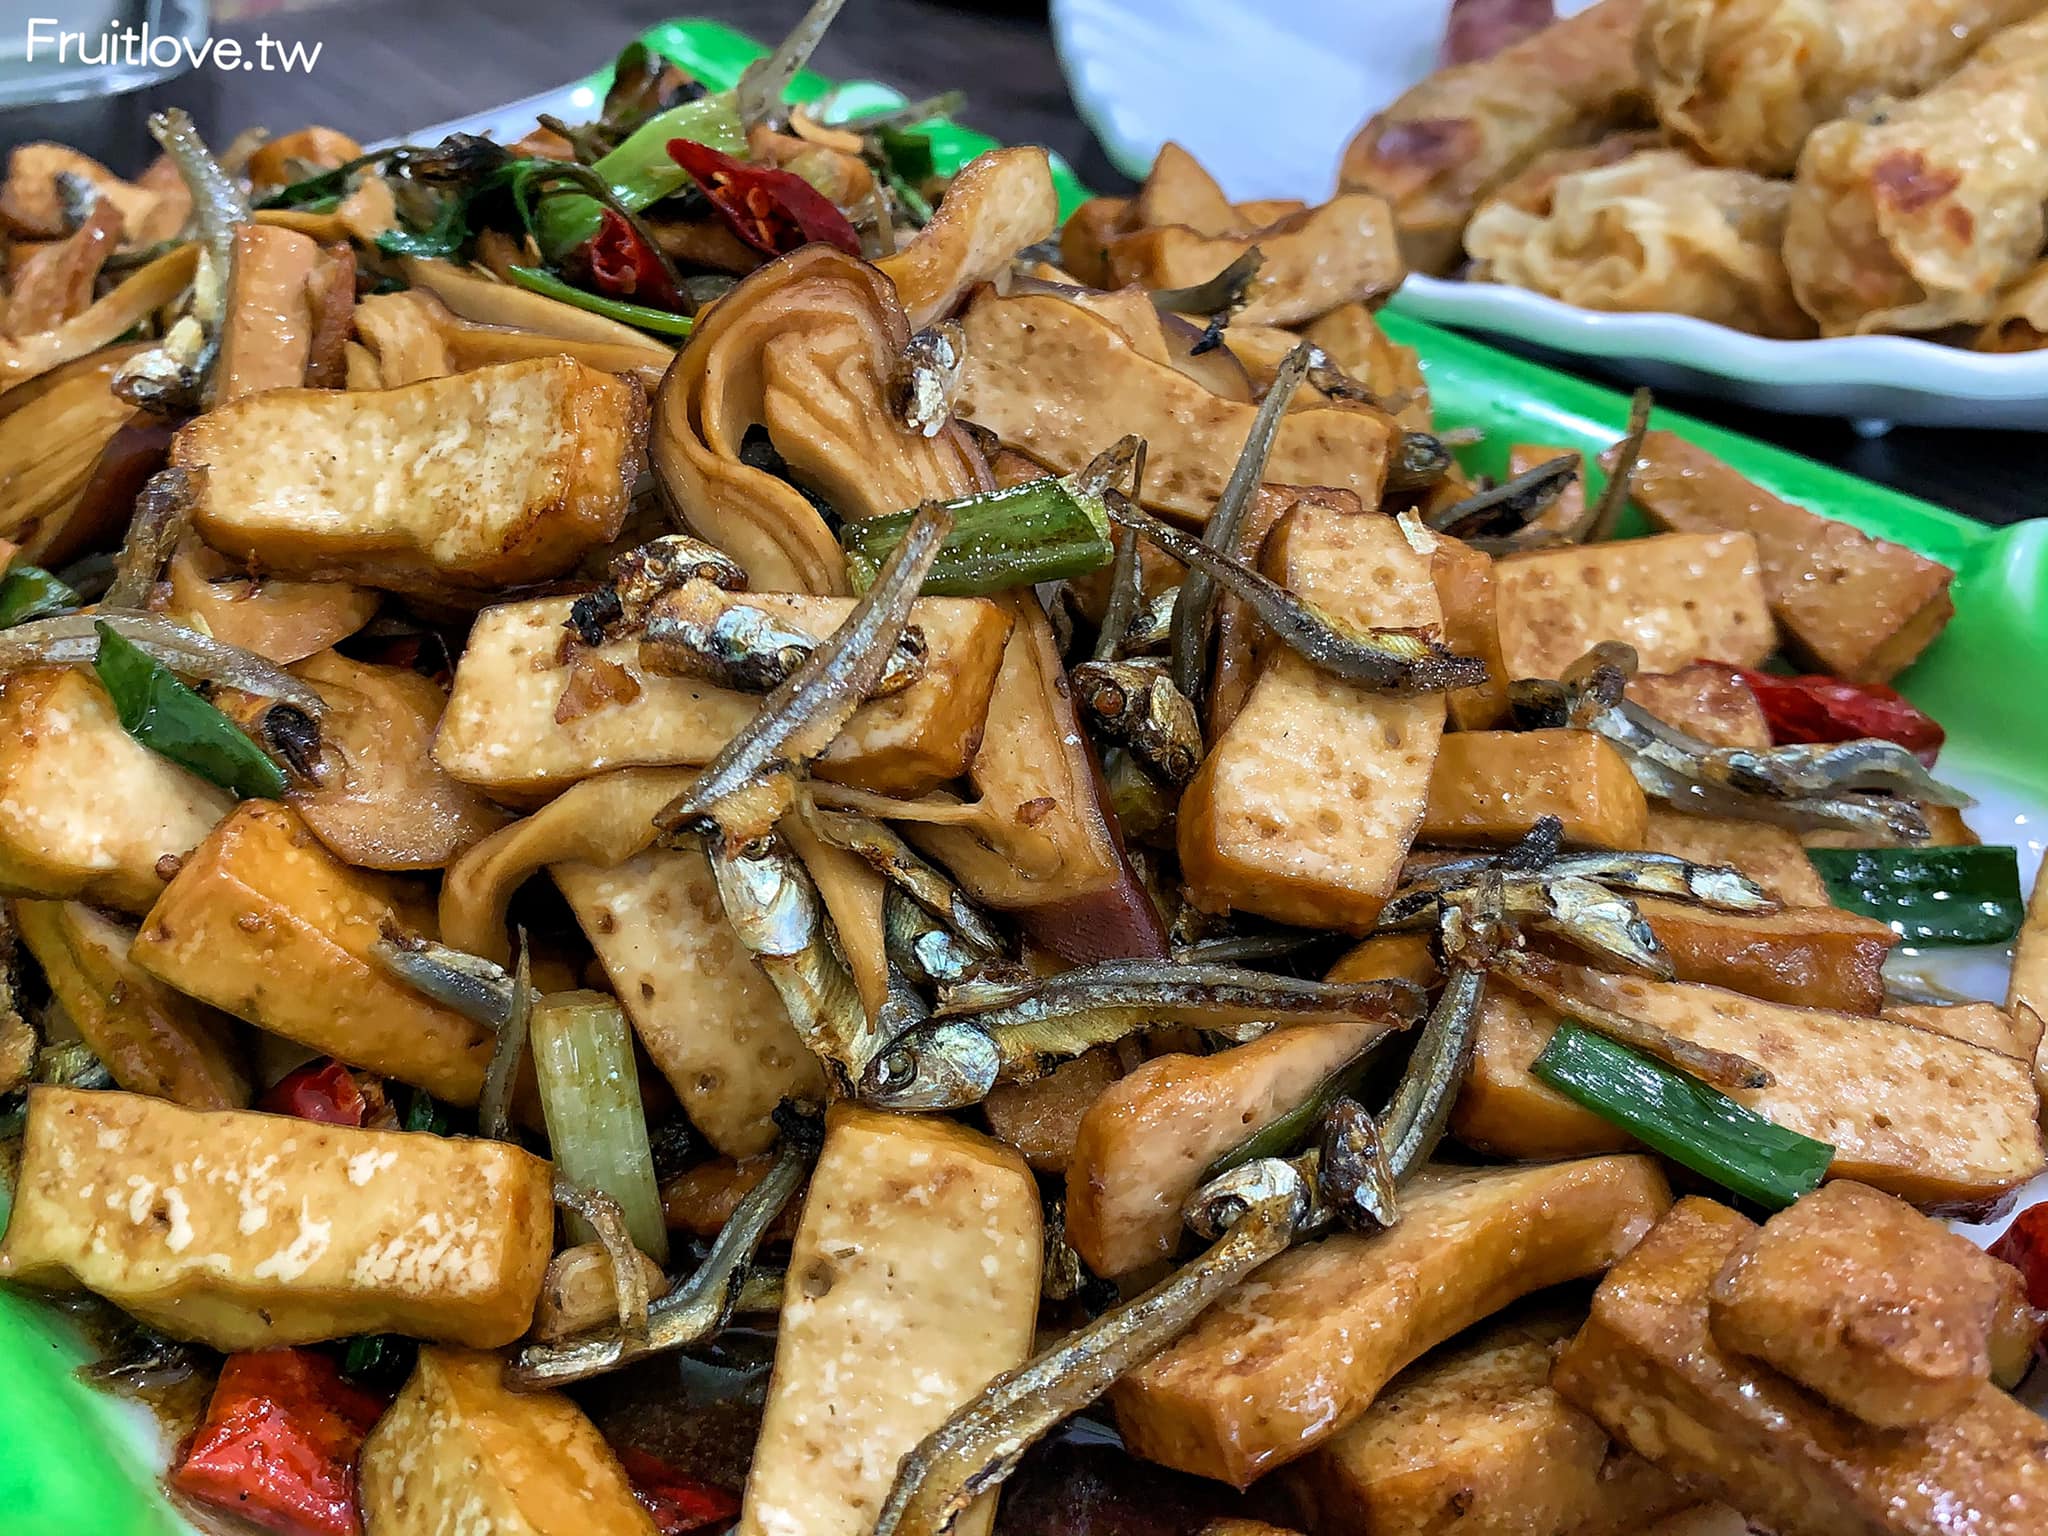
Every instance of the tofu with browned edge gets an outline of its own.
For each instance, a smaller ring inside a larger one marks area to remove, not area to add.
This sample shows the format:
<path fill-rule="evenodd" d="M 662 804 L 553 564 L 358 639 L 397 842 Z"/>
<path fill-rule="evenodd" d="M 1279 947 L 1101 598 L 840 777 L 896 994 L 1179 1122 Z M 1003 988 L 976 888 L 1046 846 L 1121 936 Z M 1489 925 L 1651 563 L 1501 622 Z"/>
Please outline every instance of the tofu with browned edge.
<path fill-rule="evenodd" d="M 273 389 L 208 411 L 180 429 L 172 443 L 171 464 L 200 472 L 194 526 L 219 552 L 283 575 L 355 581 L 400 590 L 486 592 L 563 575 L 586 553 L 620 533 L 643 462 L 648 403 L 640 385 L 559 355 L 497 364 L 383 391 Z"/>
<path fill-rule="evenodd" d="M 1719 667 L 1693 664 L 1667 673 L 1640 672 L 1626 683 L 1625 696 L 1663 722 L 1712 746 L 1764 749 L 1774 745 L 1770 729 L 1756 695 L 1744 681 Z"/>
<path fill-rule="evenodd" d="M 1763 823 L 1692 815 L 1654 804 L 1650 805 L 1644 848 L 1707 864 L 1726 864 L 1747 875 L 1787 907 L 1826 907 L 1832 903 L 1827 889 L 1806 853 L 1798 835 L 1785 828 Z"/>
<path fill-rule="evenodd" d="M 1995 1376 L 2014 1383 L 2029 1364 L 2040 1329 L 2019 1270 L 1890 1196 L 1853 1182 L 1839 1180 L 1807 1195 L 1744 1238 L 1711 1287 L 1711 1326 L 1719 1345 L 1762 1360 L 1864 1422 L 1884 1429 L 1924 1425 L 1963 1411 L 1980 1386 Z"/>
<path fill-rule="evenodd" d="M 270 801 L 244 801 L 190 856 L 147 915 L 129 953 L 137 965 L 171 987 L 322 1054 L 413 1084 L 454 1103 L 476 1103 L 493 1045 L 490 1031 L 400 982 L 372 958 L 372 949 L 388 927 L 431 938 L 435 933 L 434 908 L 424 893 L 396 877 L 353 868 L 339 861 L 289 808 Z"/>
<path fill-rule="evenodd" d="M 1900 939 L 1887 923 L 1832 907 L 1797 907 L 1757 914 L 1720 912 L 1666 898 L 1641 897 L 1637 907 L 1670 958 L 1676 980 L 1720 987 L 1767 1000 L 1852 1013 L 1873 1014 L 1881 1010 L 1886 995 L 1882 966 Z"/>
<path fill-rule="evenodd" d="M 1949 591 L 1955 572 L 1904 546 L 1870 537 L 1844 522 L 1826 518 L 1778 498 L 1673 432 L 1647 433 L 1631 481 L 1631 497 L 1656 527 L 1690 535 L 1736 530 L 1755 537 L 1769 606 L 1795 659 L 1818 670 L 1853 680 L 1885 682 L 1904 669 L 1938 636 L 1955 610 Z"/>
<path fill-rule="evenodd" d="M 1467 730 L 1445 736 L 1438 753 L 1419 839 L 1429 843 L 1504 845 L 1520 839 L 1538 819 L 1551 814 L 1561 819 L 1564 842 L 1573 847 L 1640 849 L 1647 831 L 1647 799 L 1622 756 L 1609 742 L 1587 731 L 1559 729 L 1520 732 Z"/>
<path fill-rule="evenodd" d="M 1879 1431 L 1860 1423 L 1771 1369 L 1723 1348 L 1709 1326 L 1709 1288 L 1755 1225 L 1714 1201 L 1692 1198 L 1680 1202 L 1600 1284 L 1587 1324 L 1565 1349 L 1552 1375 L 1553 1386 L 1631 1448 L 1701 1494 L 1712 1494 L 1782 1536 L 2035 1536 L 2048 1527 L 2048 1422 L 1995 1387 L 1981 1384 L 1961 1411 L 1923 1429 Z"/>
<path fill-rule="evenodd" d="M 655 1536 L 657 1527 L 639 1503 L 616 1456 L 581 1409 L 559 1392 L 518 1393 L 503 1386 L 501 1360 L 492 1354 L 424 1347 L 406 1385 L 364 1444 L 358 1477 L 360 1503 L 367 1536 Z"/>
<path fill-rule="evenodd" d="M 1531 1292 L 1602 1271 L 1635 1244 L 1669 1205 L 1670 1192 L 1654 1159 L 1620 1155 L 1532 1167 L 1427 1169 L 1403 1189 L 1401 1221 L 1374 1236 L 1340 1233 L 1294 1247 L 1215 1303 L 1175 1343 L 1121 1379 L 1110 1391 L 1125 1443 L 1146 1459 L 1243 1487 L 1270 1469 L 1308 1454 L 1362 1416 L 1394 1375 L 1429 1349 Z"/>
<path fill-rule="evenodd" d="M 1288 1480 L 1321 1536 L 1637 1536 L 1643 1524 L 1691 1501 L 1669 1478 L 1633 1454 L 1615 1449 L 1605 1430 L 1548 1386 L 1554 1351 L 1582 1320 L 1573 1314 L 1549 1312 L 1498 1324 L 1455 1348 L 1428 1356 L 1401 1374 L 1356 1423 L 1290 1469 Z"/>
<path fill-rule="evenodd" d="M 530 1325 L 554 1237 L 550 1165 L 506 1142 L 356 1128 L 246 1111 L 195 1111 L 135 1094 L 40 1087 L 31 1091 L 19 1187 L 0 1255 L 0 1278 L 43 1287 L 90 1289 L 163 1333 L 229 1351 L 293 1345 L 381 1331 L 493 1349 L 517 1340 Z"/>

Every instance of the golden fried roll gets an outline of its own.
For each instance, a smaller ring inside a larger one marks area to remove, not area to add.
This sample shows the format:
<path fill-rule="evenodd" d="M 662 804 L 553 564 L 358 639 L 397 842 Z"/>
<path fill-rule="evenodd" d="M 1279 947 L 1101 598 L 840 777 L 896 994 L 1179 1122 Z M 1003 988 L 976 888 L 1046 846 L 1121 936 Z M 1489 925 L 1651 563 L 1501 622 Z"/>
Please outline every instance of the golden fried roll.
<path fill-rule="evenodd" d="M 1814 327 L 1793 296 L 1780 248 L 1790 187 L 1743 171 L 1703 166 L 1680 150 L 1645 150 L 1617 163 L 1572 172 L 1556 179 L 1547 205 L 1530 210 L 1500 197 L 1484 203 L 1466 231 L 1467 248 L 1486 276 L 1591 310 L 1685 314 L 1768 337 L 1793 338 L 1813 335 Z"/>
<path fill-rule="evenodd" d="M 1884 102 L 1815 130 L 1800 156 L 1784 245 L 1785 259 L 1798 299 L 1828 335 L 1891 331 L 1914 332 L 1990 320 L 2003 294 L 2035 265 L 2044 244 L 2043 202 L 2048 202 L 2048 11 L 1995 36 L 1948 79 L 1910 102 Z"/>
<path fill-rule="evenodd" d="M 1631 51 L 1644 0 L 1603 0 L 1586 11 L 1557 23 L 1487 59 L 1439 71 L 1412 88 L 1367 123 L 1346 150 L 1339 177 L 1343 188 L 1376 192 L 1395 210 L 1404 255 L 1413 270 L 1441 274 L 1457 262 L 1464 226 L 1481 198 L 1544 151 L 1591 143 L 1648 115 Z"/>
<path fill-rule="evenodd" d="M 2048 261 L 2044 261 L 2003 295 L 1990 318 L 1974 338 L 1973 346 L 1979 351 L 2013 353 L 2048 348 Z"/>
<path fill-rule="evenodd" d="M 1879 95 L 1910 96 L 1940 81 L 1996 30 L 2040 10 L 2040 0 L 1649 0 L 1639 35 L 1638 61 L 1657 116 L 1666 128 L 1716 163 L 1779 176 L 1791 172 L 1809 133 Z"/>

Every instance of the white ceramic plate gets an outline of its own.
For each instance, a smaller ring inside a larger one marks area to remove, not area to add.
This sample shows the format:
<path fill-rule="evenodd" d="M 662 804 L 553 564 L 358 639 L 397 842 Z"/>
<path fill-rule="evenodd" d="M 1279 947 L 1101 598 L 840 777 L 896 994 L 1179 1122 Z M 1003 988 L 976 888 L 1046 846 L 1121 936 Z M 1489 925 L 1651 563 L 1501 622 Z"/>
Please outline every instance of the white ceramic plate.
<path fill-rule="evenodd" d="M 1328 196 L 1341 152 L 1362 121 L 1432 69 L 1450 0 L 1050 0 L 1055 43 L 1079 110 L 1119 169 L 1141 178 L 1162 142 L 1175 139 L 1208 167 L 1233 199 Z M 1631 383 L 1715 395 L 1782 412 L 1846 416 L 1863 422 L 2048 429 L 2048 352 L 2010 356 L 1981 355 L 1910 338 L 1879 336 L 1793 342 L 1766 340 L 1675 314 L 1598 314 L 1516 288 L 1413 277 L 1392 302 L 1405 313 L 1567 354 Z M 1562 0 L 1564 14 L 1583 9 L 1588 0 Z"/>

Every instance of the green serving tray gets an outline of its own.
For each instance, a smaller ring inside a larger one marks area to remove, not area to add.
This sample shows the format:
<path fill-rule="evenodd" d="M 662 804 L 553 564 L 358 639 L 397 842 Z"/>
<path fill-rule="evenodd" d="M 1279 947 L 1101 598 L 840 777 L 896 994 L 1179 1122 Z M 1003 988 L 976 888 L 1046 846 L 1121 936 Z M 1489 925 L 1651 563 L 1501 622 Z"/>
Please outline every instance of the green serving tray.
<path fill-rule="evenodd" d="M 2048 709 L 2042 703 L 2040 648 L 2048 631 L 2048 521 L 1995 529 L 1732 432 L 1660 409 L 1655 424 L 1676 430 L 1782 497 L 1915 549 L 1956 569 L 1956 619 L 1899 686 L 1949 731 L 1944 763 L 1970 772 L 1992 774 L 2048 806 Z M 166 1536 L 185 1529 L 155 1487 L 159 1455 L 128 1410 L 70 1378 L 85 1352 L 51 1311 L 18 1293 L 0 1290 L 0 1536 Z M 1473 468 L 1499 472 L 1509 443 L 1534 442 L 1580 450 L 1589 464 L 1625 430 L 1628 401 L 1619 394 L 1421 322 L 1389 314 L 1381 319 L 1391 336 L 1420 350 L 1440 425 L 1477 428 L 1486 436 L 1469 454 Z M 682 20 L 651 28 L 644 40 L 714 88 L 729 87 L 762 46 L 717 22 Z M 951 172 L 996 141 L 944 121 L 928 129 L 940 169 Z M 1055 162 L 1063 214 L 1089 194 L 1065 165 Z M 811 100 L 831 88 L 824 78 L 805 71 L 791 89 L 794 100 Z M 605 73 L 588 82 L 602 91 Z"/>

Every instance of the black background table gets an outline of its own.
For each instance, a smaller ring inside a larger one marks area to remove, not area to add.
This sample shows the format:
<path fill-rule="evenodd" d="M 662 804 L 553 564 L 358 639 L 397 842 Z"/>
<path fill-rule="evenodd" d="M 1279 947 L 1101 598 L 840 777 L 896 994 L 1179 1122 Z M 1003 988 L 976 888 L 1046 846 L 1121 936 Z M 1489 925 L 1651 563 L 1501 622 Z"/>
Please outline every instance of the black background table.
<path fill-rule="evenodd" d="M 327 8 L 220 23 L 216 34 L 252 41 L 258 32 L 324 46 L 310 74 L 208 72 L 189 82 L 194 110 L 217 141 L 252 123 L 282 131 L 312 120 L 369 140 L 489 107 L 568 82 L 600 66 L 643 27 L 681 12 L 716 17 L 765 38 L 779 37 L 804 7 L 801 0 L 495 0 L 487 4 L 451 4 L 444 0 L 344 0 Z M 1005 141 L 1042 143 L 1065 154 L 1088 184 L 1106 192 L 1127 188 L 1073 112 L 1040 3 L 967 7 L 926 0 L 850 0 L 813 62 L 828 77 L 881 79 L 916 97 L 958 87 L 970 94 L 963 120 Z M 1987 521 L 2005 524 L 2048 512 L 2048 435 L 2015 432 L 1903 428 L 1867 441 L 1838 419 L 1776 416 L 1713 401 L 1669 399 L 1676 406 Z"/>

